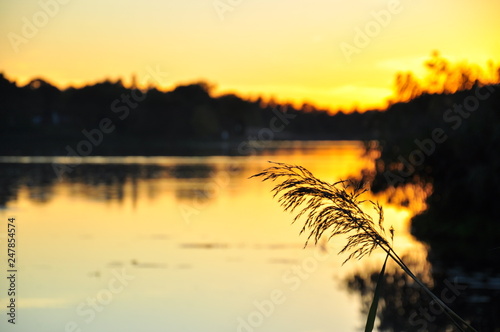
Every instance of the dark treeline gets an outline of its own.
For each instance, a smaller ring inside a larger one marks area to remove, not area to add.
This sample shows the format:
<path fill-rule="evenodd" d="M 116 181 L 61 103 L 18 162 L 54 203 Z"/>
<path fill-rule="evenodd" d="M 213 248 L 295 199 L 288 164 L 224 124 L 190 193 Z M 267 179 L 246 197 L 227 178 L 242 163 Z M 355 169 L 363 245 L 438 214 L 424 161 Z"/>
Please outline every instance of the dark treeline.
<path fill-rule="evenodd" d="M 215 97 L 211 96 L 211 88 L 209 84 L 202 82 L 178 86 L 171 91 L 164 92 L 153 88 L 142 90 L 127 88 L 119 81 L 107 81 L 79 88 L 60 89 L 41 79 L 35 79 L 24 86 L 18 86 L 0 74 L 0 93 L 3 97 L 0 101 L 0 137 L 12 143 L 1 147 L 0 154 L 65 154 L 64 145 L 87 138 L 82 131 L 92 132 L 98 129 L 105 133 L 101 148 L 97 145 L 95 153 L 106 152 L 102 147 L 111 146 L 124 154 L 133 153 L 134 145 L 145 141 L 155 145 L 172 145 L 190 142 L 242 141 L 246 139 L 268 140 L 273 139 L 369 139 L 367 113 L 339 114 L 332 116 L 325 110 L 318 110 L 307 104 L 300 108 L 296 108 L 289 104 L 283 105 L 258 100 L 246 100 L 232 94 Z M 280 117 L 277 113 L 287 112 L 288 118 Z M 264 128 L 268 128 L 273 132 L 260 132 Z"/>
<path fill-rule="evenodd" d="M 484 74 L 476 66 L 465 64 L 451 64 L 436 51 L 425 64 L 429 75 L 421 81 L 410 73 L 398 73 L 395 80 L 395 96 L 386 110 L 345 113 L 318 109 L 308 103 L 296 108 L 290 104 L 279 104 L 261 99 L 247 100 L 233 94 L 213 96 L 211 85 L 205 82 L 180 85 L 169 91 L 161 91 L 154 87 L 143 90 L 125 87 L 121 81 L 106 81 L 78 88 L 59 89 L 43 79 L 35 79 L 24 86 L 19 86 L 0 73 L 0 136 L 5 144 L 0 145 L 0 155 L 36 154 L 67 155 L 66 145 L 74 145 L 83 140 L 94 140 L 93 155 L 104 154 L 115 154 L 122 155 L 156 153 L 164 154 L 177 153 L 164 147 L 182 146 L 187 154 L 186 146 L 222 142 L 238 143 L 247 140 L 314 139 L 349 140 L 379 140 L 387 135 L 414 134 L 423 124 L 432 125 L 452 103 L 463 97 L 458 93 L 500 82 L 500 67 L 496 68 L 490 62 L 490 73 Z M 232 153 L 244 153 L 233 149 Z M 101 131 L 103 139 L 96 131 Z M 284 111 L 288 117 L 282 117 Z"/>
<path fill-rule="evenodd" d="M 390 191 L 410 185 L 427 188 L 426 210 L 413 218 L 413 232 L 421 239 L 433 244 L 433 252 L 448 263 L 458 262 L 463 263 L 468 262 L 472 265 L 482 265 L 487 264 L 492 268 L 497 264 L 499 255 L 498 240 L 500 233 L 500 219 L 498 215 L 498 199 L 500 195 L 500 85 L 488 85 L 450 94 L 430 95 L 422 95 L 408 103 L 396 104 L 380 115 L 379 128 L 377 139 L 378 144 L 369 146 L 380 154 L 376 161 L 376 172 L 364 174 L 371 183 L 373 192 Z M 403 205 L 409 203 L 407 197 L 398 197 Z"/>

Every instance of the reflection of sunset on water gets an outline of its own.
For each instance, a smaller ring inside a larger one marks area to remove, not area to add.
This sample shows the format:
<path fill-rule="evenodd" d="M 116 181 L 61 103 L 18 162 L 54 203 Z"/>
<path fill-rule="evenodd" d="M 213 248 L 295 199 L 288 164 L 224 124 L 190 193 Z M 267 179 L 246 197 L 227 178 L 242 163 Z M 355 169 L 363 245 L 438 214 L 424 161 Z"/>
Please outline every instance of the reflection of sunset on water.
<path fill-rule="evenodd" d="M 371 258 L 341 266 L 345 257 L 336 255 L 344 243 L 340 237 L 330 243 L 304 249 L 305 236 L 299 236 L 300 224 L 290 225 L 293 215 L 282 211 L 269 191 L 271 185 L 248 177 L 268 166 L 268 160 L 304 165 L 325 181 L 335 181 L 354 176 L 372 163 L 363 156 L 363 145 L 358 142 L 282 142 L 274 151 L 251 157 L 158 157 L 150 159 L 132 158 L 110 166 L 105 158 L 91 159 L 74 170 L 80 175 L 61 181 L 44 181 L 42 193 L 37 176 L 50 173 L 32 173 L 32 180 L 21 179 L 13 188 L 17 195 L 7 203 L 9 210 L 23 216 L 19 235 L 23 238 L 21 266 L 25 274 L 38 276 L 33 282 L 25 284 L 21 300 L 32 316 L 41 322 L 48 318 L 57 323 L 61 319 L 40 311 L 41 306 L 69 313 L 105 279 L 112 276 L 112 270 L 124 268 L 136 277 L 123 296 L 117 295 L 113 304 L 120 308 L 120 318 L 132 308 L 138 299 L 169 309 L 168 322 L 159 317 L 150 317 L 151 327 L 187 319 L 182 303 L 198 303 L 197 315 L 208 312 L 229 327 L 233 318 L 243 315 L 257 294 L 267 289 L 281 288 L 288 297 L 325 304 L 325 309 L 314 317 L 328 325 L 333 316 L 338 325 L 347 327 L 357 323 L 357 304 L 331 281 L 332 276 L 338 281 L 359 267 L 379 264 L 383 253 L 375 252 Z M 411 253 L 424 260 L 426 250 L 408 234 L 409 209 L 385 204 L 386 225 L 394 225 L 396 231 L 395 248 L 402 253 Z M 325 249 L 328 254 L 328 260 L 316 261 L 314 271 L 307 273 L 308 279 L 302 281 L 290 270 L 294 265 L 308 264 L 315 251 Z M 304 310 L 303 306 L 291 299 L 284 311 Z M 103 321 L 95 326 L 96 331 L 107 326 Z M 135 320 L 131 315 L 124 320 L 133 325 Z M 240 295 L 237 300 L 231 296 L 237 288 Z M 210 306 L 201 299 L 205 296 L 211 299 Z M 216 322 L 208 318 L 200 318 L 203 323 Z M 276 317 L 275 325 L 286 324 Z M 111 171 L 116 177 L 103 176 Z M 334 300 L 342 297 L 342 306 Z M 290 292 L 296 285 L 300 285 L 299 290 Z M 369 194 L 367 198 L 380 199 Z M 120 159 L 108 158 L 115 163 Z"/>

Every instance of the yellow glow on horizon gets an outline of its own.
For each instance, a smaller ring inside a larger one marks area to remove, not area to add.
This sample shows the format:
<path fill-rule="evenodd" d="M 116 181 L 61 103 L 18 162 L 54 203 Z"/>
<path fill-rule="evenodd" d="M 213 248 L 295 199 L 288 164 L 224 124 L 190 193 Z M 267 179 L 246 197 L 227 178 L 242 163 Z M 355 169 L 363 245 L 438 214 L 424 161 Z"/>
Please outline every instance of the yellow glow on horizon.
<path fill-rule="evenodd" d="M 111 1 L 104 3 L 93 0 L 60 4 L 59 0 L 5 1 L 0 6 L 0 30 L 6 38 L 0 39 L 0 71 L 21 84 L 39 76 L 60 87 L 79 86 L 108 79 L 121 79 L 127 84 L 135 74 L 138 82 L 147 84 L 148 68 L 158 67 L 169 75 L 162 81 L 151 82 L 165 91 L 180 83 L 205 80 L 218 86 L 216 93 L 233 92 L 243 96 L 261 96 L 299 105 L 306 102 L 321 108 L 341 109 L 384 107 L 392 91 L 395 74 L 399 71 L 423 72 L 422 63 L 435 49 L 452 61 L 466 61 L 484 66 L 489 58 L 498 65 L 500 58 L 500 42 L 496 35 L 500 25 L 496 14 L 500 12 L 500 1 L 486 0 L 480 3 L 464 0 L 459 5 L 450 0 L 437 3 L 427 0 L 416 2 L 401 0 L 397 3 L 398 12 L 387 17 L 385 23 L 374 18 L 388 9 L 395 0 L 379 0 L 368 3 L 318 0 L 306 4 L 300 1 L 270 3 L 264 0 L 242 1 L 220 16 L 211 2 L 189 2 L 178 0 L 166 2 L 147 1 L 142 3 L 127 0 L 120 2 Z M 355 44 L 360 32 L 377 25 L 363 45 Z M 358 50 L 348 57 L 341 49 L 342 42 L 354 46 Z M 33 23 L 36 16 L 39 22 L 31 36 L 25 36 L 27 22 Z M 39 3 L 59 4 L 49 14 Z M 11 39 L 13 34 L 24 39 L 14 47 Z"/>

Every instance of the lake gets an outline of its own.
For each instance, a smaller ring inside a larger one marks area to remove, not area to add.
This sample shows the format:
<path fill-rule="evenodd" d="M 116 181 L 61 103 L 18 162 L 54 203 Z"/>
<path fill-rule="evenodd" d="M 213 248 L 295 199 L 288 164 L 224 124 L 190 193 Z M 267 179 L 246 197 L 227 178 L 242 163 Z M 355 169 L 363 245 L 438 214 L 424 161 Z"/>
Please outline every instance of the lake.
<path fill-rule="evenodd" d="M 16 236 L 16 327 L 8 323 L 5 309 L 9 302 L 4 290 L 0 296 L 2 315 L 0 330 L 33 331 L 93 331 L 252 332 L 304 332 L 357 331 L 364 326 L 360 297 L 346 288 L 346 278 L 357 271 L 380 269 L 385 254 L 377 251 L 367 258 L 342 264 L 346 257 L 336 255 L 345 242 L 338 238 L 304 248 L 305 234 L 299 235 L 301 224 L 291 224 L 294 215 L 283 211 L 270 191 L 273 185 L 250 176 L 269 166 L 268 160 L 305 166 L 322 180 L 331 182 L 359 175 L 362 169 L 373 167 L 371 159 L 365 156 L 362 142 L 290 142 L 272 142 L 272 147 L 252 156 L 150 157 L 88 157 L 77 159 L 65 157 L 0 157 L 0 204 L 0 240 L 3 259 L 0 264 L 0 289 L 8 289 L 6 252 L 8 218 L 15 218 Z M 426 249 L 409 234 L 408 225 L 414 211 L 385 201 L 384 197 L 368 197 L 380 200 L 384 205 L 387 226 L 393 225 L 396 230 L 394 245 L 399 254 L 410 253 L 425 266 Z M 58 177 L 52 168 L 54 164 L 72 169 Z"/>

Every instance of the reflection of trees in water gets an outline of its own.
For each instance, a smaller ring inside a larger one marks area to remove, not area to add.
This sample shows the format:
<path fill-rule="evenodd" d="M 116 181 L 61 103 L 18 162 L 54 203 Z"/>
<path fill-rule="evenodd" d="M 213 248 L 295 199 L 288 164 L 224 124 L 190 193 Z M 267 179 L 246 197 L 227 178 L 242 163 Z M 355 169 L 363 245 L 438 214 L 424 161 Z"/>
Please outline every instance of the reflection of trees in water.
<path fill-rule="evenodd" d="M 69 184 L 69 194 L 73 196 L 79 196 L 94 200 L 122 202 L 129 194 L 134 203 L 138 198 L 139 192 L 144 193 L 151 199 L 157 196 L 162 189 L 159 185 L 158 179 L 177 179 L 175 185 L 176 199 L 183 200 L 194 198 L 206 200 L 210 200 L 213 196 L 213 189 L 227 183 L 230 177 L 242 170 L 240 168 L 229 166 L 218 170 L 214 165 L 206 164 L 148 165 L 140 164 L 82 164 L 73 168 L 72 172 L 66 174 L 61 183 L 53 169 L 52 164 L 0 164 L 0 206 L 5 207 L 9 202 L 17 199 L 20 189 L 25 189 L 30 200 L 41 203 L 47 203 L 54 195 L 55 188 L 59 183 Z"/>
<path fill-rule="evenodd" d="M 430 271 L 430 265 L 422 266 L 422 262 L 407 257 L 403 258 L 418 277 L 425 282 L 434 293 L 464 319 L 470 321 L 472 326 L 478 331 L 500 331 L 500 319 L 497 315 L 500 311 L 500 277 L 488 275 L 483 271 L 479 272 L 465 272 L 464 270 L 439 267 L 435 263 Z M 388 266 L 377 314 L 379 321 L 379 330 L 399 332 L 406 331 L 454 331 L 451 321 L 433 301 L 400 268 L 393 266 Z M 354 273 L 345 280 L 348 290 L 360 294 L 363 314 L 366 315 L 371 303 L 376 285 L 379 271 L 378 267 L 371 270 Z M 428 275 L 431 270 L 433 275 Z"/>
<path fill-rule="evenodd" d="M 379 329 L 383 331 L 393 331 L 397 332 L 406 331 L 416 331 L 415 327 L 409 320 L 410 315 L 418 309 L 421 304 L 425 303 L 426 295 L 410 277 L 400 269 L 392 264 L 389 264 L 386 271 L 386 275 L 377 313 L 379 320 Z M 361 294 L 362 312 L 366 316 L 373 298 L 374 291 L 377 283 L 379 268 L 374 268 L 373 270 L 358 272 L 346 279 L 346 283 L 349 290 Z M 430 286 L 428 278 L 416 262 L 408 260 L 408 257 L 402 257 L 417 277 Z"/>
<path fill-rule="evenodd" d="M 46 202 L 52 197 L 53 191 L 53 182 L 57 179 L 52 169 L 49 169 L 50 165 L 45 165 L 46 167 L 39 165 L 32 167 L 26 164 L 0 164 L 0 206 L 5 207 L 8 202 L 17 199 L 19 190 L 21 187 L 25 187 L 28 193 L 28 197 L 34 201 L 41 202 Z"/>
<path fill-rule="evenodd" d="M 179 179 L 187 179 L 190 181 L 179 185 L 176 191 L 176 198 L 180 201 L 186 201 L 197 206 L 206 203 L 215 198 L 220 191 L 228 188 L 230 179 L 236 175 L 241 173 L 242 169 L 241 166 L 236 167 L 232 165 L 219 169 L 209 165 L 178 165 L 175 173 Z"/>
<path fill-rule="evenodd" d="M 217 175 L 213 167 L 209 165 L 177 165 L 174 169 L 173 173 L 177 179 L 192 180 L 184 186 L 179 186 L 176 190 L 176 198 L 181 201 L 194 199 L 198 202 L 205 203 L 214 197 L 215 193 L 214 188 L 208 185 L 210 183 L 210 179 Z"/>

